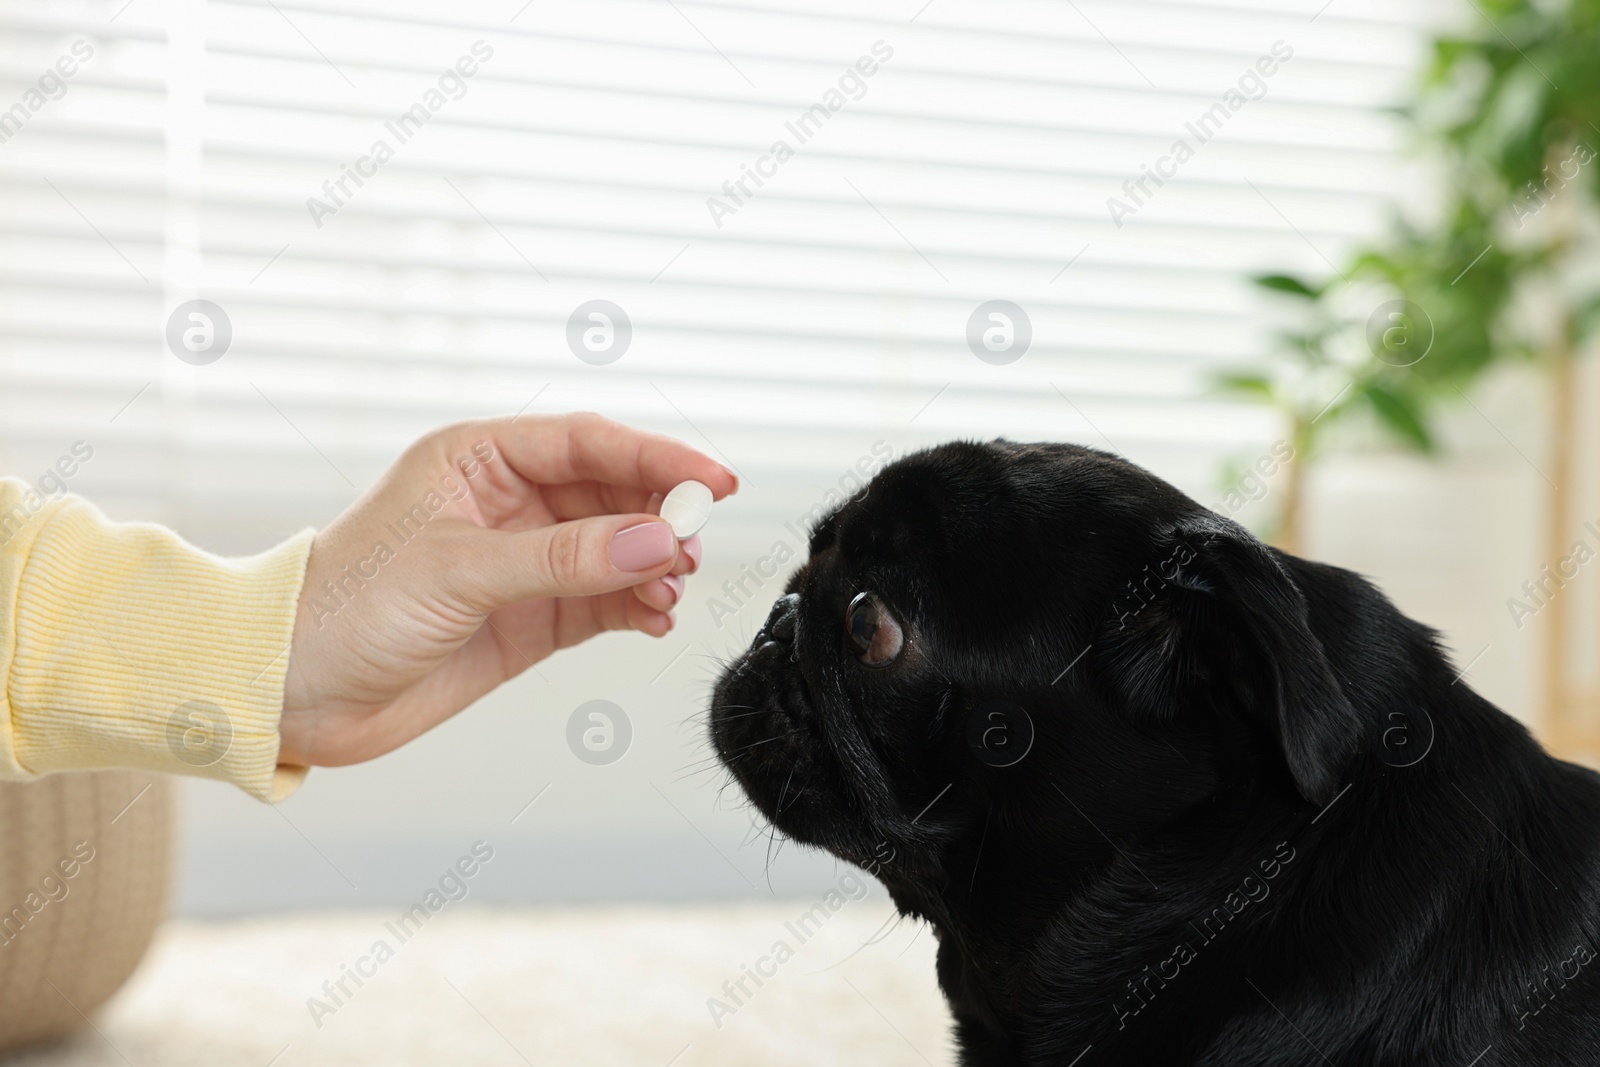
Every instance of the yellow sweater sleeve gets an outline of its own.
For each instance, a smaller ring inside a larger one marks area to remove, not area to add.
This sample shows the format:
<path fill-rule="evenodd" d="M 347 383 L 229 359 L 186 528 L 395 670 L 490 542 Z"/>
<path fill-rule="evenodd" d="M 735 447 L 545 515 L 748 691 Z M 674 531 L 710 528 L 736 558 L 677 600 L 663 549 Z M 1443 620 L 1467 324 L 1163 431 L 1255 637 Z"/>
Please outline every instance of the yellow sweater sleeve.
<path fill-rule="evenodd" d="M 230 781 L 263 800 L 279 801 L 299 786 L 306 769 L 277 765 L 278 729 L 292 630 L 312 536 L 309 529 L 260 556 L 226 560 L 191 546 L 164 527 L 141 523 L 113 524 L 96 508 L 73 495 L 46 501 L 24 482 L 0 477 L 0 744 L 0 779 L 28 778 L 56 771 L 125 766 Z"/>

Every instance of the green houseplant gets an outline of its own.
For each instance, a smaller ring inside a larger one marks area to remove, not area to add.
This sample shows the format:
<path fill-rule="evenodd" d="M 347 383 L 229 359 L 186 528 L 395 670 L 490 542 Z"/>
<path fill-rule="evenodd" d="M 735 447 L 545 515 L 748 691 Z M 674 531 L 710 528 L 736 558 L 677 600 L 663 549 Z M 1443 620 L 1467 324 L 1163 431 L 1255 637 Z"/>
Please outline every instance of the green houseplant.
<path fill-rule="evenodd" d="M 1297 443 L 1275 536 L 1285 547 L 1298 547 L 1305 471 L 1333 426 L 1362 411 L 1409 447 L 1434 452 L 1436 415 L 1443 406 L 1462 402 L 1483 374 L 1512 361 L 1534 365 L 1551 387 L 1550 454 L 1539 472 L 1550 485 L 1545 521 L 1548 558 L 1560 557 L 1572 526 L 1578 432 L 1575 365 L 1600 321 L 1600 224 L 1600 163 L 1600 0 L 1475 0 L 1460 31 L 1440 34 L 1407 115 L 1422 154 L 1439 176 L 1435 214 L 1398 220 L 1386 237 L 1355 255 L 1342 273 L 1324 282 L 1274 273 L 1255 280 L 1298 305 L 1297 327 L 1282 331 L 1269 364 L 1220 376 L 1220 386 L 1280 408 Z M 1558 601 L 1545 640 L 1544 684 L 1547 726 L 1572 734 L 1572 695 L 1566 688 L 1570 611 Z M 1330 403 L 1322 399 L 1335 370 L 1346 384 Z"/>

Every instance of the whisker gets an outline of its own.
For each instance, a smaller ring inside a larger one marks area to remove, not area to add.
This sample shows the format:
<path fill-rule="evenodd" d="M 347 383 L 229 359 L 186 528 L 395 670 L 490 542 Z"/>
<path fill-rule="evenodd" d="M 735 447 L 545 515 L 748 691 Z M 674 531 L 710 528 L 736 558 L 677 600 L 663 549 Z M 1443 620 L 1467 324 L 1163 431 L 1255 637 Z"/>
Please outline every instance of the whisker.
<path fill-rule="evenodd" d="M 780 792 L 780 795 L 777 802 L 775 814 L 781 815 L 789 786 L 792 782 L 797 766 L 791 766 L 791 769 Z"/>
<path fill-rule="evenodd" d="M 743 712 L 733 715 L 721 716 L 722 720 L 726 721 L 768 713 L 765 709 L 756 709 Z"/>
<path fill-rule="evenodd" d="M 782 739 L 784 735 L 780 734 L 768 738 L 742 747 L 730 756 L 730 761 L 746 753 L 753 748 L 775 741 Z"/>
<path fill-rule="evenodd" d="M 703 766 L 685 768 L 677 772 L 677 776 L 674 780 L 679 781 L 722 769 L 721 764 L 710 763 Z"/>
<path fill-rule="evenodd" d="M 923 929 L 928 925 L 925 920 L 918 923 L 912 938 L 902 950 L 897 954 L 897 958 L 902 956 L 915 944 Z"/>
<path fill-rule="evenodd" d="M 773 848 L 777 837 L 776 826 L 769 826 L 766 860 L 764 871 L 769 890 L 775 894 L 771 881 L 771 867 L 774 857 Z"/>
<path fill-rule="evenodd" d="M 721 769 L 718 765 L 709 765 L 694 770 L 688 771 L 676 777 L 672 781 L 675 783 L 681 782 L 699 775 L 713 773 Z"/>
<path fill-rule="evenodd" d="M 816 974 L 835 969 L 862 952 L 867 948 L 882 942 L 896 930 L 905 916 L 896 910 L 879 928 L 875 933 L 844 957 L 833 964 L 809 973 Z"/>

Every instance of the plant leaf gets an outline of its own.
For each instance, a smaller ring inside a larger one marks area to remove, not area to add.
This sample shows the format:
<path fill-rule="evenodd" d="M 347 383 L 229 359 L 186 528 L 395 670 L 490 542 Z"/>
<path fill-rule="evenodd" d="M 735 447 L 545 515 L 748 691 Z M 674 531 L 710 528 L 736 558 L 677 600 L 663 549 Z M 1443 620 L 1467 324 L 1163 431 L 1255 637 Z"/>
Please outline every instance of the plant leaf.
<path fill-rule="evenodd" d="M 1320 292 L 1303 281 L 1290 275 L 1278 273 L 1258 276 L 1253 279 L 1256 285 L 1266 289 L 1314 300 L 1320 298 Z"/>
<path fill-rule="evenodd" d="M 1433 453 L 1437 448 L 1436 442 L 1424 419 L 1422 409 L 1415 400 L 1374 381 L 1362 383 L 1360 390 L 1372 406 L 1381 423 L 1398 437 L 1424 452 Z"/>
<path fill-rule="evenodd" d="M 1590 336 L 1600 324 L 1600 295 L 1589 299 L 1578 306 L 1573 316 L 1575 339 L 1581 343 L 1586 342 Z"/>
<path fill-rule="evenodd" d="M 1252 372 L 1229 372 L 1217 375 L 1215 379 L 1219 387 L 1227 391 L 1245 395 L 1270 402 L 1276 400 L 1271 381 L 1263 375 Z"/>

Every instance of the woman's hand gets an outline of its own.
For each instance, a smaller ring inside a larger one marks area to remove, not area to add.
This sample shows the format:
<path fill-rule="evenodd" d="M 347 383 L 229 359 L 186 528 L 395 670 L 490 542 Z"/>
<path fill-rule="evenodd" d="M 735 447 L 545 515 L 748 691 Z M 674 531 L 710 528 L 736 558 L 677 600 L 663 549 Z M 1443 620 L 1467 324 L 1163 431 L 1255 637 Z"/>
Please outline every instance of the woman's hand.
<path fill-rule="evenodd" d="M 699 479 L 720 499 L 737 490 L 737 478 L 719 463 L 672 439 L 630 429 L 591 413 L 468 422 L 435 431 L 412 445 L 375 485 L 314 539 L 291 644 L 280 730 L 280 763 L 341 766 L 379 756 L 420 735 L 550 654 L 606 630 L 635 629 L 660 638 L 674 625 L 670 612 L 699 561 L 699 538 L 679 543 L 656 514 L 663 495 L 682 480 Z"/>

